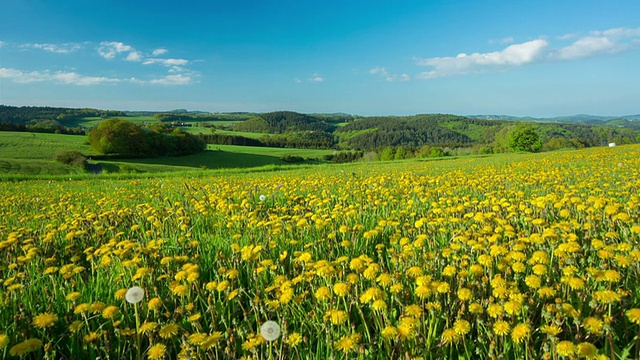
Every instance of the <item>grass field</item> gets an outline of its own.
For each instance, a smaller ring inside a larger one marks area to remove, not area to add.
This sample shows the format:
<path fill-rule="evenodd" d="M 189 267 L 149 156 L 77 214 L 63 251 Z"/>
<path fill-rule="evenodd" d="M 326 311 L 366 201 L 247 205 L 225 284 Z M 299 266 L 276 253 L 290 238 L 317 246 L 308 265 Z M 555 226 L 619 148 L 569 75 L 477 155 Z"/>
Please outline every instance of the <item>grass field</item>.
<path fill-rule="evenodd" d="M 69 150 L 75 150 L 87 155 L 94 155 L 98 154 L 86 143 L 87 137 L 83 136 L 39 133 L 18 132 L 0 132 L 0 159 L 32 159 L 51 160 L 59 152 Z"/>
<path fill-rule="evenodd" d="M 85 117 L 74 120 L 69 120 L 65 121 L 64 125 L 68 127 L 81 127 L 90 128 L 95 126 L 106 119 L 99 117 Z M 137 123 L 142 123 L 157 122 L 157 119 L 152 116 L 118 116 L 118 118 L 132 122 Z"/>
<path fill-rule="evenodd" d="M 233 135 L 242 136 L 249 138 L 253 138 L 257 139 L 266 134 L 264 133 L 242 132 L 226 130 L 216 129 L 215 134 Z M 187 132 L 194 134 L 212 134 L 211 128 L 203 127 L 181 127 L 180 129 Z"/>
<path fill-rule="evenodd" d="M 538 154 L 517 154 L 436 161 L 414 161 L 323 166 L 267 173 L 187 174 L 119 180 L 100 177 L 81 180 L 7 182 L 0 189 L 0 337 L 1 357 L 66 358 L 323 359 L 609 359 L 638 358 L 640 351 L 640 205 L 640 145 Z M 261 327 L 269 320 L 276 321 L 281 331 L 265 331 Z"/>
<path fill-rule="evenodd" d="M 249 168 L 270 165 L 282 165 L 287 164 L 280 159 L 285 155 L 292 155 L 321 160 L 323 155 L 335 153 L 333 150 L 295 149 L 259 147 L 249 147 L 226 145 L 209 145 L 208 150 L 201 153 L 178 157 L 162 157 L 142 159 L 127 159 L 90 161 L 101 166 L 105 172 L 158 172 L 181 171 L 199 169 Z M 62 151 L 72 150 L 79 151 L 89 157 L 98 154 L 85 142 L 87 138 L 83 136 L 17 132 L 0 132 L 0 175 L 56 175 L 68 173 L 78 173 L 77 169 L 57 163 L 52 159 L 56 154 Z"/>

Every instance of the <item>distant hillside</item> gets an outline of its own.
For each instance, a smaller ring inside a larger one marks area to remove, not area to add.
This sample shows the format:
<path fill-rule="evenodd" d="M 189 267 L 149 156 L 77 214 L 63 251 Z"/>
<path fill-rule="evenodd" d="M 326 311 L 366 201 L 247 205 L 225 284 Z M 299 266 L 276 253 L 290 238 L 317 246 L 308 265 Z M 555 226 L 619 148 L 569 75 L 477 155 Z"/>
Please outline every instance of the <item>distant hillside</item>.
<path fill-rule="evenodd" d="M 505 115 L 470 115 L 466 117 L 472 118 L 490 120 L 499 120 L 520 121 L 539 122 L 568 123 L 593 125 L 607 125 L 620 126 L 620 123 L 615 122 L 611 123 L 612 120 L 627 120 L 630 122 L 640 121 L 640 114 L 636 115 L 614 116 L 602 116 L 583 114 L 578 114 L 578 115 L 543 118 L 527 117 L 520 117 Z M 631 124 L 625 123 L 624 122 L 623 127 Z M 635 127 L 634 124 L 629 127 Z"/>

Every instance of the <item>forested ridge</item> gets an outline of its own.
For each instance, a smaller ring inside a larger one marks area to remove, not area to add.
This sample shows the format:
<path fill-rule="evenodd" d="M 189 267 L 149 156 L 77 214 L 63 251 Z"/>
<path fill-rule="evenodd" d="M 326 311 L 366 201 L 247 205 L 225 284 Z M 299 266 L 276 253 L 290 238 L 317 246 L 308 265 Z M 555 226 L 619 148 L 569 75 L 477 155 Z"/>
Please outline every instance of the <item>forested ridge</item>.
<path fill-rule="evenodd" d="M 281 111 L 262 113 L 215 113 L 191 112 L 182 109 L 169 112 L 144 113 L 156 119 L 146 124 L 151 127 L 159 125 L 177 128 L 184 126 L 198 126 L 202 129 L 212 128 L 212 132 L 199 134 L 206 143 L 295 148 L 319 148 L 348 149 L 381 153 L 390 148 L 387 153 L 397 153 L 397 148 L 402 148 L 400 156 L 412 156 L 416 154 L 440 154 L 459 149 L 477 153 L 492 153 L 512 151 L 518 147 L 513 144 L 513 137 L 525 126 L 530 136 L 535 136 L 535 145 L 531 151 L 600 146 L 613 142 L 621 144 L 637 142 L 640 132 L 640 121 L 616 119 L 599 125 L 567 123 L 528 122 L 508 120 L 491 120 L 447 114 L 424 114 L 408 116 L 380 116 L 362 117 L 346 114 L 304 114 L 291 111 Z M 79 118 L 125 118 L 132 114 L 119 111 L 91 109 L 78 109 L 47 107 L 17 107 L 0 105 L 0 130 L 11 131 L 54 132 L 72 134 L 85 134 L 85 129 L 77 126 Z M 258 138 L 244 137 L 243 132 L 265 134 Z M 232 130 L 234 134 L 215 133 L 216 129 Z"/>

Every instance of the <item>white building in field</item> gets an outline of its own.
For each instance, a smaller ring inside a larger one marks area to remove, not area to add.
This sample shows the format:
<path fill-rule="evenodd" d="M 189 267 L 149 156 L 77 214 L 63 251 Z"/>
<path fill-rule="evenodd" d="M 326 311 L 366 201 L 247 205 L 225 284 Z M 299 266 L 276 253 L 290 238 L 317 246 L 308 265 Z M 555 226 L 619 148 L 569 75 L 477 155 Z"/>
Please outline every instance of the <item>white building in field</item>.
<path fill-rule="evenodd" d="M 613 143 L 609 143 L 609 147 L 615 147 L 616 145 L 616 143 L 612 142 Z"/>

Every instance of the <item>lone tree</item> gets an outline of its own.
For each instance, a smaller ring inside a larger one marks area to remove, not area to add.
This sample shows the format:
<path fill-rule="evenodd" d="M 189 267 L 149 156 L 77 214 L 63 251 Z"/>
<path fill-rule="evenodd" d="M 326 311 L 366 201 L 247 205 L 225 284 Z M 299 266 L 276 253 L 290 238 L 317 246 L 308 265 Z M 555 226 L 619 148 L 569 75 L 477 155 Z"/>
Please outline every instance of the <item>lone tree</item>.
<path fill-rule="evenodd" d="M 518 151 L 535 152 L 539 151 L 542 146 L 539 135 L 533 126 L 529 125 L 519 125 L 509 134 L 508 143 L 508 147 L 513 151 Z"/>
<path fill-rule="evenodd" d="M 115 118 L 103 121 L 96 127 L 92 129 L 89 135 L 89 143 L 95 150 L 103 154 L 150 155 L 150 148 L 147 139 L 148 138 L 145 130 L 142 126 L 125 120 Z"/>

